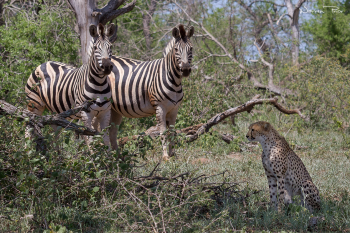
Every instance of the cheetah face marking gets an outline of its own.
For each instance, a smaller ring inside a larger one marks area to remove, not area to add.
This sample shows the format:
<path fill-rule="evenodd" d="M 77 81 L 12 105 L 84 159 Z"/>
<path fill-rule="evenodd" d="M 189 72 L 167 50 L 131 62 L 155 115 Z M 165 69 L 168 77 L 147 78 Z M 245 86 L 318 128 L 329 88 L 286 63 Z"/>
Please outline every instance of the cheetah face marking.
<path fill-rule="evenodd" d="M 262 122 L 257 122 L 250 125 L 249 128 L 248 132 L 246 136 L 249 141 L 256 141 L 261 142 L 265 141 L 265 135 L 269 133 L 268 132 L 271 126 L 268 122 L 264 122 L 260 121 Z"/>

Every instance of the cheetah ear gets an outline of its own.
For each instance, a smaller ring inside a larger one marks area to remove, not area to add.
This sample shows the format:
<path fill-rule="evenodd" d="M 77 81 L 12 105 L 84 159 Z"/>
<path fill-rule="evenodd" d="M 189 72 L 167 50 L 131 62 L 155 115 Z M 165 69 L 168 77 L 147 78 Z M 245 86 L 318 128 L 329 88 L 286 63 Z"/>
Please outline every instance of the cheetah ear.
<path fill-rule="evenodd" d="M 269 130 L 271 126 L 270 123 L 266 122 L 263 124 L 263 127 L 266 132 L 267 131 Z"/>

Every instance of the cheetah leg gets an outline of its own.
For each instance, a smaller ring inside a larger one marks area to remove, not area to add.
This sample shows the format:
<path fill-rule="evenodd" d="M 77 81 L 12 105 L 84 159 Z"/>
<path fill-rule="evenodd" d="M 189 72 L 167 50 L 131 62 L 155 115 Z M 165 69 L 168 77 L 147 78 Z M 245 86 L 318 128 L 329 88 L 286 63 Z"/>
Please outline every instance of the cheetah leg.
<path fill-rule="evenodd" d="M 164 110 L 161 106 L 157 106 L 156 110 L 156 114 L 157 124 L 161 133 L 161 137 L 163 150 L 163 160 L 165 160 L 165 161 L 169 159 L 169 156 L 167 150 L 167 137 L 164 133 L 166 130 L 166 114 Z"/>
<path fill-rule="evenodd" d="M 311 212 L 312 212 L 316 209 L 320 209 L 320 199 L 318 190 L 316 186 L 310 181 L 304 181 L 302 185 L 304 193 L 303 192 L 302 196 L 304 195 L 305 201 L 305 207 Z"/>
<path fill-rule="evenodd" d="M 175 125 L 178 109 L 175 109 L 175 110 L 168 113 L 166 119 L 167 126 L 169 127 L 170 125 L 175 126 Z M 170 156 L 174 156 L 175 155 L 175 151 L 173 150 L 174 144 L 174 133 L 171 133 L 168 138 L 169 142 L 169 154 Z"/>
<path fill-rule="evenodd" d="M 290 204 L 294 201 L 292 201 L 293 191 L 292 182 L 291 178 L 289 174 L 286 174 L 285 190 L 285 194 L 284 199 L 285 204 Z"/>
<path fill-rule="evenodd" d="M 265 173 L 267 177 L 268 181 L 270 196 L 270 202 L 271 206 L 277 210 L 277 195 L 276 197 L 277 191 L 277 180 L 275 176 L 270 172 L 265 169 Z"/>
<path fill-rule="evenodd" d="M 118 128 L 122 121 L 122 115 L 113 110 L 111 110 L 111 116 L 110 118 L 111 126 L 109 130 L 109 135 L 112 149 L 117 151 L 118 149 L 118 145 L 117 138 Z"/>
<path fill-rule="evenodd" d="M 277 175 L 278 187 L 278 191 L 279 197 L 278 202 L 279 200 L 278 205 L 278 211 L 282 210 L 283 206 L 284 206 L 285 194 L 285 177 L 282 175 Z"/>

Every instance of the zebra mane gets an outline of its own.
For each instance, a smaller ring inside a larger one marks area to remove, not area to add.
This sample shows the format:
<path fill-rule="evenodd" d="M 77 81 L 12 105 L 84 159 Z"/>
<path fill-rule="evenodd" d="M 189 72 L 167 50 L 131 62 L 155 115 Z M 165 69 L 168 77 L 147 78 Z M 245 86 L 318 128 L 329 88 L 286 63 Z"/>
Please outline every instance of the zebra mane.
<path fill-rule="evenodd" d="M 163 52 L 163 58 L 167 56 L 167 55 L 172 49 L 176 41 L 175 37 L 174 39 L 173 37 L 172 40 L 168 42 L 168 43 L 164 49 Z"/>
<path fill-rule="evenodd" d="M 88 57 L 92 56 L 91 55 L 94 43 L 94 38 L 92 38 L 90 42 L 90 44 L 88 50 Z"/>

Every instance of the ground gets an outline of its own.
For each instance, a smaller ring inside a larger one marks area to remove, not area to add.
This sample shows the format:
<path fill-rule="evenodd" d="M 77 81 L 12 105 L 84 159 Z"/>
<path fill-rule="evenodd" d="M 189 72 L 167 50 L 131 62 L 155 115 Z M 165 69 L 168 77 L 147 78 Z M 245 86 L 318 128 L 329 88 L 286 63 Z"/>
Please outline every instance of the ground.
<path fill-rule="evenodd" d="M 287 141 L 302 160 L 319 190 L 322 202 L 322 210 L 313 214 L 297 205 L 290 206 L 280 213 L 269 208 L 269 194 L 267 181 L 261 161 L 261 144 L 248 142 L 245 137 L 250 123 L 257 120 L 252 120 L 238 120 L 236 126 L 232 126 L 229 122 L 213 127 L 212 132 L 201 136 L 198 140 L 188 144 L 184 143 L 176 149 L 176 157 L 162 163 L 153 175 L 169 177 L 188 172 L 194 177 L 204 174 L 210 177 L 204 182 L 237 182 L 239 193 L 227 193 L 216 200 L 211 193 L 205 193 L 201 188 L 186 192 L 186 200 L 179 201 L 177 197 L 176 181 L 150 188 L 145 193 L 133 181 L 120 179 L 117 171 L 104 171 L 102 160 L 109 162 L 100 156 L 88 156 L 86 152 L 81 152 L 85 147 L 78 147 L 73 135 L 62 157 L 52 158 L 48 163 L 43 156 L 42 166 L 46 166 L 50 172 L 44 175 L 49 178 L 37 178 L 33 195 L 20 187 L 31 187 L 34 177 L 28 179 L 17 183 L 15 206 L 4 199 L 0 214 L 0 232 L 13 232 L 28 231 L 41 232 L 49 227 L 54 232 L 136 232 L 164 231 L 169 232 L 233 232 L 237 230 L 244 232 L 305 232 L 310 230 L 350 232 L 350 157 L 347 131 L 343 129 L 324 129 L 304 127 L 295 120 L 272 124 Z M 147 150 L 144 159 L 137 156 L 133 176 L 137 177 L 149 175 L 163 155 L 160 140 L 153 140 L 152 148 Z M 227 133 L 237 136 L 232 143 L 227 144 L 216 135 Z M 310 228 L 309 222 L 312 217 L 325 219 Z M 232 199 L 230 195 L 243 197 L 245 201 Z M 50 173 L 55 168 L 59 174 Z M 34 159 L 30 158 L 28 163 L 34 163 Z M 224 175 L 212 176 L 226 171 Z M 94 163 L 102 168 L 94 168 Z M 25 169 L 33 169 L 24 165 Z M 91 175 L 94 169 L 98 171 Z"/>

